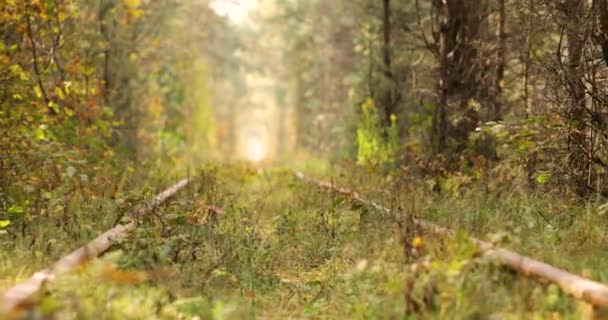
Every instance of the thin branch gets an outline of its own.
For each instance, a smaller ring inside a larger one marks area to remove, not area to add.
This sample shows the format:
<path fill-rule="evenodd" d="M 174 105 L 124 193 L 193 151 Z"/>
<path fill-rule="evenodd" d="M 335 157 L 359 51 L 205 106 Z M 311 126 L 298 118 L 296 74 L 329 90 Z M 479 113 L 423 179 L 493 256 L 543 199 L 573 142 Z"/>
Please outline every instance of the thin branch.
<path fill-rule="evenodd" d="M 35 74 L 37 79 L 37 83 L 45 101 L 47 108 L 51 114 L 58 114 L 54 109 L 50 107 L 50 100 L 47 94 L 42 81 L 41 74 L 39 68 L 38 61 L 38 57 L 36 44 L 34 39 L 31 24 L 31 17 L 29 9 L 29 5 L 26 11 L 26 26 L 27 36 L 30 42 L 32 50 L 33 60 L 33 66 Z"/>

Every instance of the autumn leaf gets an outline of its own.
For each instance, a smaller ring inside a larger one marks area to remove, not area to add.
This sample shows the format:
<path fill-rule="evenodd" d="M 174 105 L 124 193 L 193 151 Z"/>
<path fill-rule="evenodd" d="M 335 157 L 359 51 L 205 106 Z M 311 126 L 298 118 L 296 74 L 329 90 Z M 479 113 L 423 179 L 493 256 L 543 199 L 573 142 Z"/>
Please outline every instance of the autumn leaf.
<path fill-rule="evenodd" d="M 60 106 L 56 103 L 52 101 L 49 101 L 48 106 L 50 108 L 57 114 L 60 113 Z"/>
<path fill-rule="evenodd" d="M 46 135 L 44 131 L 44 129 L 39 127 L 34 130 L 34 135 L 35 139 L 39 141 L 44 140 L 46 139 Z"/>
<path fill-rule="evenodd" d="M 424 246 L 424 240 L 420 237 L 418 236 L 414 238 L 411 243 L 412 247 L 416 248 L 420 248 Z"/>
<path fill-rule="evenodd" d="M 129 9 L 137 9 L 141 4 L 141 0 L 123 0 L 124 5 Z"/>

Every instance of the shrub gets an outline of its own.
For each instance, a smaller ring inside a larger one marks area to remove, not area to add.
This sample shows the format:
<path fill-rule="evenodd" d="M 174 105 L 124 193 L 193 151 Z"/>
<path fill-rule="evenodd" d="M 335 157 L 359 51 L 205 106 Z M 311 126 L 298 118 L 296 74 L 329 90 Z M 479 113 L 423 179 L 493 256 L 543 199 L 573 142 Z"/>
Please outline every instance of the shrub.
<path fill-rule="evenodd" d="M 358 123 L 357 134 L 357 143 L 358 147 L 357 160 L 359 165 L 374 166 L 390 165 L 395 162 L 398 145 L 398 129 L 396 123 L 398 118 L 394 115 L 391 115 L 391 125 L 388 129 L 382 126 L 378 112 L 373 99 L 369 98 L 361 105 L 362 113 Z"/>

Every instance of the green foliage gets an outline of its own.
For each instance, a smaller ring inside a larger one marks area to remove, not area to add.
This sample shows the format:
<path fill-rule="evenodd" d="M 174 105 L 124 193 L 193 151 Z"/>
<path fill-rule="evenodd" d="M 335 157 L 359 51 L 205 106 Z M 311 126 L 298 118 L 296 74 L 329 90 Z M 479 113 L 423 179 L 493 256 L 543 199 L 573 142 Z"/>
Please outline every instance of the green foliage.
<path fill-rule="evenodd" d="M 63 197 L 77 197 L 78 192 L 100 195 L 108 191 L 108 185 L 124 186 L 120 180 L 131 174 L 134 162 L 138 163 L 138 174 L 148 175 L 145 169 L 153 165 L 159 170 L 168 164 L 183 165 L 190 152 L 200 154 L 204 147 L 206 155 L 213 148 L 216 129 L 210 103 L 210 93 L 205 82 L 211 73 L 206 69 L 198 47 L 191 43 L 202 43 L 207 36 L 198 33 L 181 37 L 172 37 L 181 27 L 178 22 L 201 18 L 202 13 L 209 19 L 216 17 L 205 4 L 199 15 L 190 17 L 189 12 L 198 4 L 179 4 L 169 1 L 146 3 L 139 1 L 33 1 L 6 1 L 0 8 L 0 117 L 0 221 L 29 221 L 47 213 L 61 210 L 47 209 L 57 193 L 64 192 Z"/>
<path fill-rule="evenodd" d="M 466 234 L 461 233 L 454 236 L 444 250 L 434 252 L 417 263 L 408 277 L 410 291 L 405 295 L 408 305 L 408 313 L 414 318 L 437 318 L 468 319 L 482 317 L 499 317 L 509 319 L 558 317 L 565 314 L 565 318 L 575 318 L 581 316 L 574 303 L 568 302 L 569 298 L 554 285 L 546 287 L 535 286 L 530 279 L 516 279 L 516 275 L 504 273 L 491 261 L 479 256 L 476 247 L 471 243 Z M 517 292 L 516 297 L 510 292 Z"/>
<path fill-rule="evenodd" d="M 44 298 L 35 313 L 44 317 L 50 317 L 58 319 L 76 318 L 87 319 L 91 318 L 112 319 L 176 319 L 179 315 L 177 308 L 170 304 L 171 300 L 170 294 L 161 288 L 155 288 L 139 281 L 142 274 L 135 271 L 126 271 L 117 269 L 116 264 L 120 257 L 120 252 L 115 252 L 95 262 L 80 273 L 62 275 L 51 287 L 52 295 Z M 95 282 L 94 287 L 89 284 Z"/>
<path fill-rule="evenodd" d="M 582 121 L 554 111 L 562 102 L 545 101 L 562 74 L 547 75 L 532 60 L 548 56 L 548 42 L 560 41 L 558 30 L 535 30 L 531 17 L 554 9 L 543 3 L 536 11 L 511 1 L 508 15 L 525 23 L 508 23 L 509 33 L 525 24 L 528 52 L 508 53 L 502 72 L 494 60 L 499 53 L 495 37 L 480 36 L 448 53 L 448 63 L 462 61 L 437 72 L 437 44 L 415 32 L 442 32 L 429 25 L 445 18 L 434 2 L 392 1 L 392 31 L 385 29 L 379 1 L 282 0 L 263 8 L 255 27 L 235 26 L 209 9 L 207 1 L 73 0 L 3 0 L 0 10 L 0 284 L 2 291 L 119 222 L 138 204 L 175 177 L 192 173 L 185 169 L 222 152 L 231 156 L 236 132 L 248 107 L 256 105 L 257 95 L 247 95 L 248 83 L 276 76 L 266 90 L 280 103 L 277 137 L 290 136 L 284 126 L 294 119 L 298 146 L 309 150 L 285 157 L 300 162 L 294 165 L 340 181 L 383 203 L 460 231 L 447 240 L 422 232 L 409 241 L 392 216 L 334 194 L 323 193 L 294 181 L 285 169 L 256 169 L 243 165 L 206 167 L 185 194 L 145 217 L 127 240 L 115 243 L 110 252 L 73 273 L 60 274 L 34 302 L 31 318 L 176 319 L 305 318 L 393 319 L 398 318 L 580 318 L 574 302 L 556 287 L 525 279 L 484 258 L 468 237 L 468 233 L 601 281 L 608 280 L 608 264 L 599 254 L 605 246 L 607 204 L 582 202 L 565 191 L 558 196 L 548 191 L 563 191 L 577 175 L 598 184 L 607 173 L 602 147 L 601 87 L 589 84 L 595 94 Z M 438 101 L 446 102 L 447 147 L 429 160 L 431 130 L 437 125 Z M 355 157 L 360 166 L 341 167 L 312 155 L 310 151 Z M 586 121 L 593 126 L 579 151 L 564 130 L 577 129 Z M 572 172 L 562 165 L 584 150 L 587 164 Z M 493 4 L 487 19 L 466 19 L 468 24 L 484 20 L 491 29 L 497 19 Z M 541 100 L 549 105 L 536 116 L 532 105 Z M 436 76 L 444 72 L 455 78 L 445 83 Z M 416 247 L 416 257 L 403 253 L 410 244 Z M 447 101 L 441 101 L 439 88 L 447 88 Z M 438 13 L 433 17 L 416 16 L 424 12 Z"/>
<path fill-rule="evenodd" d="M 409 207 L 413 202 L 425 205 L 416 211 L 419 216 L 456 229 L 466 230 L 446 239 L 427 233 L 418 234 L 414 240 L 421 256 L 411 265 L 404 265 L 403 243 L 398 230 L 390 216 L 333 194 L 323 193 L 293 180 L 291 173 L 283 170 L 253 170 L 246 166 L 237 165 L 229 167 L 206 167 L 190 190 L 144 219 L 130 238 L 115 245 L 112 252 L 75 273 L 65 274 L 48 286 L 47 293 L 37 306 L 36 314 L 59 317 L 101 315 L 109 319 L 200 317 L 204 319 L 246 319 L 254 317 L 320 317 L 334 319 L 404 318 L 408 319 L 445 318 L 463 319 L 492 316 L 507 318 L 557 317 L 576 318 L 581 315 L 572 299 L 553 286 L 546 286 L 508 271 L 483 257 L 467 236 L 471 234 L 488 239 L 501 246 L 511 247 L 573 271 L 586 269 L 594 279 L 606 280 L 606 262 L 593 253 L 601 248 L 606 224 L 600 208 L 567 207 L 549 195 L 516 195 L 517 189 L 505 193 L 502 200 L 486 196 L 481 185 L 473 183 L 457 190 L 458 196 L 437 196 L 417 180 L 403 186 L 365 171 L 332 169 L 341 185 L 376 186 L 384 191 L 390 183 L 392 192 L 379 192 L 374 195 L 384 204 L 394 200 L 396 206 Z M 48 256 L 57 257 L 73 249 L 72 244 L 84 242 L 119 220 L 121 214 L 152 194 L 150 189 L 119 194 L 114 202 L 110 197 L 66 199 L 69 189 L 51 195 L 58 211 L 45 220 L 37 219 L 16 229 L 11 223 L 0 236 L 0 270 L 10 281 L 0 282 L 1 289 L 47 264 Z M 224 214 L 216 215 L 206 210 L 206 204 L 224 208 Z M 62 221 L 63 206 L 73 213 L 69 221 Z M 401 200 L 394 199 L 395 194 L 407 195 Z M 574 216 L 584 217 L 572 223 Z"/>
<path fill-rule="evenodd" d="M 391 115 L 392 122 L 390 128 L 383 127 L 380 121 L 378 112 L 373 99 L 367 99 L 361 107 L 362 112 L 357 131 L 357 137 L 358 147 L 357 160 L 359 164 L 370 166 L 381 166 L 394 164 L 398 150 L 399 142 L 397 123 L 397 119 L 395 115 Z"/>

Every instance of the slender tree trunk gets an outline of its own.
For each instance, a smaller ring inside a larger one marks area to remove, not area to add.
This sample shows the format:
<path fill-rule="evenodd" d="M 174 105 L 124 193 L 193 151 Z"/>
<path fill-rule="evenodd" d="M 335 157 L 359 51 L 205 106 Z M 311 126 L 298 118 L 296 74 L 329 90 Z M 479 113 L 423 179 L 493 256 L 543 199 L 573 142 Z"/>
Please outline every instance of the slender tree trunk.
<path fill-rule="evenodd" d="M 587 143 L 586 139 L 584 119 L 585 109 L 585 98 L 586 98 L 581 61 L 584 47 L 584 42 L 583 17 L 585 4 L 583 0 L 567 0 L 565 8 L 567 47 L 568 51 L 566 72 L 566 76 L 570 100 L 567 112 L 570 129 L 568 135 L 568 146 L 570 153 L 569 165 L 574 181 L 577 194 L 584 196 L 588 195 L 589 191 L 587 180 L 589 171 L 589 162 L 585 155 Z"/>
<path fill-rule="evenodd" d="M 608 65 L 608 0 L 594 0 L 593 5 L 595 12 L 598 18 L 599 22 L 600 31 L 598 36 L 598 40 L 602 50 L 604 62 Z"/>
<path fill-rule="evenodd" d="M 534 0 L 528 0 L 527 4 L 528 4 L 527 10 L 529 11 L 527 14 L 527 26 L 525 38 L 524 52 L 521 54 L 523 55 L 522 59 L 524 64 L 523 68 L 523 82 L 522 80 L 523 91 L 524 107 L 526 112 L 525 115 L 527 117 L 531 115 L 533 111 L 530 107 L 530 95 L 529 91 L 530 77 L 530 70 L 532 45 L 533 29 L 533 15 L 530 13 L 534 11 Z"/>
<path fill-rule="evenodd" d="M 110 66 L 110 38 L 105 19 L 105 16 L 112 4 L 106 4 L 105 0 L 100 0 L 99 3 L 98 21 L 99 25 L 99 31 L 103 38 L 105 42 L 105 48 L 103 51 L 104 60 L 103 65 L 103 97 L 104 103 L 107 107 L 110 103 L 110 89 L 111 85 Z"/>
<path fill-rule="evenodd" d="M 447 131 L 447 119 L 448 97 L 449 73 L 447 40 L 449 29 L 446 14 L 447 7 L 441 2 L 437 0 L 436 5 L 437 16 L 439 28 L 438 50 L 439 56 L 439 81 L 438 85 L 439 101 L 433 116 L 432 131 L 432 142 L 434 150 L 434 153 L 440 153 L 444 151 L 446 145 Z"/>
<path fill-rule="evenodd" d="M 448 68 L 448 60 L 447 56 L 448 54 L 446 46 L 446 37 L 445 32 L 442 32 L 440 36 L 440 81 L 439 86 L 440 100 L 435 113 L 436 121 L 435 135 L 437 152 L 442 152 L 445 148 L 446 144 L 447 126 L 447 120 L 448 98 L 449 93 L 448 90 L 449 75 Z"/>
<path fill-rule="evenodd" d="M 395 93 L 394 76 L 392 68 L 391 41 L 391 0 L 383 0 L 383 45 L 382 49 L 384 69 L 385 76 L 389 83 L 389 87 L 386 91 L 386 95 L 383 99 L 384 117 L 385 127 L 391 127 L 391 115 L 395 114 L 395 103 L 396 105 Z"/>
<path fill-rule="evenodd" d="M 301 72 L 297 72 L 295 76 L 295 129 L 295 148 L 303 149 L 307 148 L 305 136 L 307 115 L 306 114 L 304 98 L 305 99 L 304 89 L 305 91 Z"/>
<path fill-rule="evenodd" d="M 434 153 L 438 154 L 445 150 L 447 137 L 447 115 L 449 96 L 449 91 L 448 89 L 450 81 L 449 62 L 448 56 L 449 52 L 449 47 L 448 38 L 450 34 L 448 6 L 442 1 L 433 1 L 436 21 L 433 23 L 438 27 L 437 44 L 437 50 L 439 57 L 439 82 L 437 88 L 439 99 L 437 106 L 433 115 L 431 138 Z"/>
<path fill-rule="evenodd" d="M 503 93 L 503 84 L 506 65 L 506 17 L 506 0 L 499 0 L 498 13 L 499 17 L 498 18 L 497 37 L 498 41 L 497 52 L 497 65 L 495 83 L 495 91 L 496 95 L 494 98 L 494 104 L 492 120 L 496 121 L 502 119 L 502 105 L 503 101 L 502 97 Z"/>
<path fill-rule="evenodd" d="M 42 76 L 41 71 L 39 65 L 39 61 L 36 43 L 33 33 L 31 23 L 30 10 L 29 5 L 26 10 L 26 28 L 27 36 L 29 40 L 31 47 L 33 66 L 34 72 L 36 76 L 37 86 L 39 89 L 46 104 L 47 109 L 52 116 L 58 113 L 51 107 L 50 103 L 51 101 L 48 96 L 44 85 L 42 80 Z"/>

